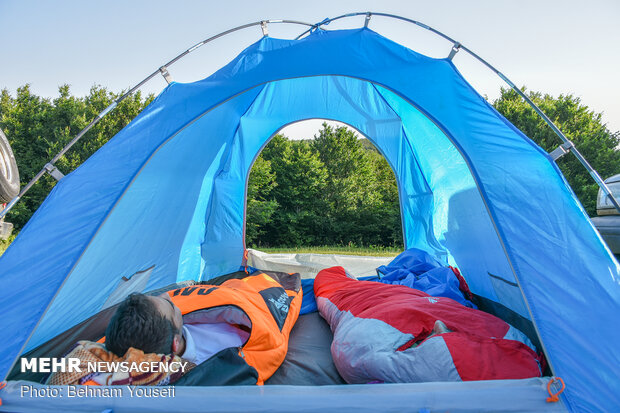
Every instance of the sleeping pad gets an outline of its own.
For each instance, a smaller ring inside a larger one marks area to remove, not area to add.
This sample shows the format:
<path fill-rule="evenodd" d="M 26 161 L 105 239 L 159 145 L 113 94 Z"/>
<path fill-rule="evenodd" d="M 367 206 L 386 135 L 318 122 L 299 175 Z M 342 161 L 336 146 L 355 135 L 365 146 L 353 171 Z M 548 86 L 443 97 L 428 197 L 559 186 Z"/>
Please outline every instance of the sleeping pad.
<path fill-rule="evenodd" d="M 343 267 L 334 267 L 320 271 L 313 284 L 319 311 L 329 324 L 334 334 L 331 350 L 334 362 L 339 372 L 348 383 L 452 381 L 462 381 L 540 377 L 539 358 L 525 335 L 499 318 L 478 310 L 466 307 L 449 298 L 431 296 L 421 291 L 405 286 L 358 280 L 348 276 Z"/>

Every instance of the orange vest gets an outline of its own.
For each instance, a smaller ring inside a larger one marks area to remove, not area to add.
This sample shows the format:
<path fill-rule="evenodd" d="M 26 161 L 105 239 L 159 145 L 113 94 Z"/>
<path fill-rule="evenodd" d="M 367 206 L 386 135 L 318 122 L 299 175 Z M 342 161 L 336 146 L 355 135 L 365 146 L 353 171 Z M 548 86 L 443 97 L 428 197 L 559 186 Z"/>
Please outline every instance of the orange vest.
<path fill-rule="evenodd" d="M 301 288 L 297 291 L 286 289 L 269 275 L 258 272 L 241 279 L 230 279 L 218 285 L 199 284 L 169 291 L 171 301 L 182 311 L 184 323 L 225 322 L 243 325 L 250 328 L 250 335 L 248 340 L 239 351 L 239 355 L 244 358 L 245 362 L 256 369 L 258 373 L 257 384 L 262 385 L 279 367 L 287 354 L 289 334 L 299 315 L 303 296 Z"/>

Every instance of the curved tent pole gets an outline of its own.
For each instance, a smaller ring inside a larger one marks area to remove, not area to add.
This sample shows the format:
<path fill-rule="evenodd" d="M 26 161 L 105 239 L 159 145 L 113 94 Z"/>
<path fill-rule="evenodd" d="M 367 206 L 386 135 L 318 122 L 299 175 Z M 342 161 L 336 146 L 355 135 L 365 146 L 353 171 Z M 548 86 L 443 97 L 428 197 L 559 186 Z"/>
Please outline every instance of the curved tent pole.
<path fill-rule="evenodd" d="M 132 94 L 147 82 L 160 73 L 164 76 L 165 80 L 170 84 L 170 78 L 166 68 L 202 46 L 212 41 L 231 33 L 250 27 L 260 25 L 263 32 L 263 36 L 268 36 L 266 26 L 270 23 L 275 23 L 298 24 L 312 27 L 313 25 L 309 23 L 293 20 L 279 19 L 277 20 L 264 20 L 246 24 L 230 29 L 208 38 L 194 45 L 165 64 L 152 73 L 130 89 L 124 94 L 118 98 L 100 113 L 82 130 L 48 163 L 32 178 L 30 182 L 20 190 L 19 194 L 8 203 L 4 209 L 0 210 L 0 219 L 2 219 L 23 196 L 46 172 L 53 176 L 57 180 L 61 179 L 63 176 L 54 165 L 63 155 L 97 123 L 117 106 L 119 103 Z"/>
<path fill-rule="evenodd" d="M 485 60 L 469 49 L 443 33 L 429 26 L 417 21 L 400 16 L 391 14 L 376 12 L 357 12 L 326 19 L 313 25 L 311 28 L 305 31 L 296 38 L 296 40 L 313 31 L 336 20 L 351 17 L 365 15 L 364 27 L 367 27 L 370 19 L 374 15 L 392 18 L 408 22 L 428 30 L 453 43 L 453 47 L 448 58 L 451 59 L 461 48 L 496 74 L 510 86 L 516 93 L 520 95 L 545 122 L 564 143 L 550 153 L 551 158 L 555 161 L 570 151 L 578 159 L 614 206 L 619 213 L 620 211 L 620 205 L 611 192 L 609 188 L 597 172 L 577 149 L 572 141 L 569 140 L 562 132 L 534 102 L 519 88 L 502 73 Z"/>
<path fill-rule="evenodd" d="M 365 15 L 366 17 L 364 24 L 366 28 L 372 15 L 393 18 L 411 23 L 421 27 L 430 31 L 451 42 L 456 44 L 457 42 L 443 33 L 423 23 L 397 15 L 377 12 L 358 12 L 354 13 L 350 13 L 332 18 L 328 18 L 320 22 L 316 23 L 309 29 L 305 31 L 295 38 L 298 40 L 305 35 L 316 29 L 320 29 L 322 25 L 327 25 L 333 21 L 339 20 L 345 18 Z"/>
<path fill-rule="evenodd" d="M 392 18 L 408 22 L 430 31 L 452 43 L 453 47 L 448 58 L 451 59 L 461 48 L 496 74 L 503 80 L 530 105 L 533 109 L 549 126 L 564 143 L 549 154 L 554 161 L 570 151 L 583 165 L 617 210 L 620 212 L 620 205 L 604 181 L 575 146 L 530 98 L 501 72 L 468 48 L 441 32 L 423 23 L 397 15 L 377 12 L 358 12 L 346 14 L 332 18 L 327 18 L 320 22 L 313 24 L 292 20 L 264 20 L 239 26 L 220 33 L 194 45 L 168 62 L 152 73 L 102 111 L 99 115 L 57 154 L 20 192 L 17 196 L 8 203 L 4 209 L 0 211 L 1 220 L 9 211 L 34 184 L 47 172 L 56 178 L 63 177 L 53 164 L 74 145 L 80 138 L 123 100 L 160 72 L 169 84 L 170 78 L 166 68 L 203 45 L 233 32 L 256 25 L 260 25 L 264 36 L 268 36 L 267 29 L 267 23 L 284 23 L 305 25 L 311 27 L 296 37 L 296 41 L 313 30 L 319 29 L 333 21 L 345 18 L 366 15 L 364 27 L 368 27 L 370 19 L 373 15 Z"/>

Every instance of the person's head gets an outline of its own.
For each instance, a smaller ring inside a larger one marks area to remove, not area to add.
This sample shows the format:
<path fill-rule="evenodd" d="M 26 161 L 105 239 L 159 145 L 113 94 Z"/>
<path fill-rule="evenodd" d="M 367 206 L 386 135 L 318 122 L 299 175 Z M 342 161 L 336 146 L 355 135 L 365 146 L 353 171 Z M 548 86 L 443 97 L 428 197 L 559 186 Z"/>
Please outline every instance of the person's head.
<path fill-rule="evenodd" d="M 170 300 L 169 296 L 165 293 L 160 296 L 148 296 L 138 293 L 133 293 L 122 302 L 113 316 L 106 330 L 106 348 L 119 356 L 123 356 L 130 347 L 139 349 L 146 353 L 170 354 L 179 352 L 182 338 L 181 331 L 183 323 L 180 310 Z"/>

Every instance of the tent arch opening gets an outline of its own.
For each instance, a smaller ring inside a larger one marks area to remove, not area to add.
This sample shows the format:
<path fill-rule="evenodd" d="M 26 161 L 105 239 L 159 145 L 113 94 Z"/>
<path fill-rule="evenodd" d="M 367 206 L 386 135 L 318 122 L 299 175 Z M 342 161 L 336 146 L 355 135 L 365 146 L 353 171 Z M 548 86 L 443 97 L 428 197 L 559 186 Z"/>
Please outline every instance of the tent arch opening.
<path fill-rule="evenodd" d="M 403 220 L 402 222 L 403 213 L 401 205 L 401 183 L 394 171 L 394 167 L 391 161 L 387 158 L 380 148 L 375 145 L 373 139 L 350 124 L 333 119 L 325 118 L 306 118 L 308 119 L 296 120 L 283 125 L 272 135 L 266 141 L 256 154 L 251 163 L 245 186 L 244 236 L 244 248 L 248 247 L 248 238 L 247 231 L 249 222 L 248 217 L 248 204 L 249 200 L 248 196 L 249 184 L 256 162 L 275 137 L 280 135 L 289 141 L 291 146 L 286 145 L 293 151 L 297 141 L 302 140 L 314 142 L 318 137 L 312 134 L 317 132 L 318 121 L 322 122 L 322 127 L 330 128 L 329 133 L 332 137 L 338 133 L 338 128 L 346 128 L 345 133 L 352 133 L 358 140 L 365 139 L 371 146 L 371 148 L 365 148 L 366 151 L 375 152 L 385 161 L 391 173 L 389 178 L 384 178 L 396 184 L 396 191 L 400 226 L 396 232 L 400 232 L 401 240 L 394 239 L 390 241 L 396 243 L 401 242 L 405 245 L 404 235 L 402 230 Z M 295 129 L 300 130 L 301 126 L 308 137 L 294 136 L 289 139 L 287 133 Z M 370 242 L 366 241 L 359 245 L 375 245 L 375 242 L 381 245 L 381 242 L 375 241 Z M 343 239 L 339 241 L 343 245 L 351 242 L 357 243 L 350 239 Z M 302 191 L 306 189 L 303 185 L 295 185 Z M 371 154 L 368 154 L 367 160 L 371 162 Z M 315 128 L 310 132 L 310 125 Z M 319 154 L 317 159 L 322 163 Z M 315 144 L 314 149 L 320 149 Z M 321 243 L 314 246 L 327 244 Z M 273 158 L 270 163 L 273 164 Z M 329 179 L 329 172 L 327 176 Z M 279 246 L 275 244 L 272 246 Z"/>
<path fill-rule="evenodd" d="M 230 194 L 231 188 L 245 186 L 252 163 L 271 137 L 288 124 L 311 118 L 324 118 L 338 120 L 351 126 L 369 139 L 385 157 L 393 170 L 400 187 L 401 209 L 404 194 L 413 202 L 408 208 L 415 220 L 427 216 L 431 208 L 432 191 L 420 169 L 414 149 L 409 141 L 401 138 L 405 135 L 401 118 L 377 91 L 377 86 L 370 82 L 343 76 L 316 76 L 281 80 L 267 83 L 240 119 L 228 159 L 218 172 L 214 182 L 214 199 L 217 203 L 218 186 L 228 189 L 219 192 Z M 432 252 L 445 250 L 436 240 L 431 221 L 427 221 L 418 226 L 412 224 L 404 229 L 405 244 L 409 246 L 417 245 Z M 226 214 L 206 219 L 215 224 L 230 227 L 238 224 L 226 222 Z M 278 96 L 285 96 L 286 105 L 278 105 Z M 225 211 L 221 202 L 212 211 Z M 245 176 L 240 178 L 236 174 L 239 169 L 245 172 Z M 205 236 L 206 240 L 216 238 L 215 233 Z M 218 258 L 214 256 L 205 261 L 214 262 Z M 245 200 L 245 195 L 236 198 Z M 424 117 L 420 115 L 418 121 Z"/>

